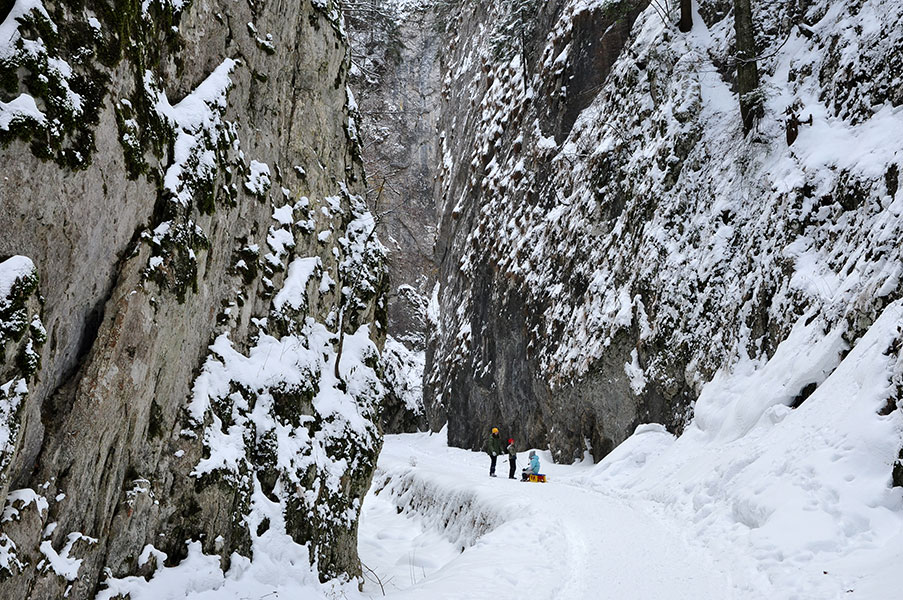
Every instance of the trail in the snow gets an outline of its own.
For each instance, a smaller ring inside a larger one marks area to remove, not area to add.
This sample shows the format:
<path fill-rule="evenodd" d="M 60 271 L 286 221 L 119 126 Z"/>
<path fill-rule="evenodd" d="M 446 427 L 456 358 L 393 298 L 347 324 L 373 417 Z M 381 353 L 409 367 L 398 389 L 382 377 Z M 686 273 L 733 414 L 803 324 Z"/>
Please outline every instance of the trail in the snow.
<path fill-rule="evenodd" d="M 646 512 L 620 499 L 580 485 L 575 477 L 583 469 L 544 462 L 543 471 L 551 476 L 548 484 L 532 484 L 487 476 L 488 461 L 484 455 L 447 447 L 439 435 L 388 436 L 380 461 L 380 472 L 375 487 L 381 491 L 365 500 L 360 532 L 361 559 L 382 578 L 390 598 L 473 598 L 500 594 L 529 599 L 652 598 L 667 600 L 731 597 L 730 584 L 703 549 L 686 545 L 679 533 Z M 369 583 L 366 592 L 381 594 L 379 587 Z"/>
<path fill-rule="evenodd" d="M 588 573 L 590 569 L 590 562 L 588 558 L 588 551 L 589 545 L 585 537 L 585 532 L 568 524 L 563 522 L 562 527 L 568 541 L 568 554 L 569 574 L 562 589 L 556 594 L 556 598 L 582 598 L 586 597 L 590 588 L 588 584 Z"/>

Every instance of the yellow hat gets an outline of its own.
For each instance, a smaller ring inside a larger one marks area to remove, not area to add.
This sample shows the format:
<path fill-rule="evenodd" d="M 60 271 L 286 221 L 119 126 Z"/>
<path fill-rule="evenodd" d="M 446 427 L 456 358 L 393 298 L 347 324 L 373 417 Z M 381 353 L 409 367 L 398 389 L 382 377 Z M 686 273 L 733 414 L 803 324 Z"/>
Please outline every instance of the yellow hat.
<path fill-rule="evenodd" d="M 493 427 L 491 431 L 494 434 L 499 432 L 498 428 L 494 427 Z"/>

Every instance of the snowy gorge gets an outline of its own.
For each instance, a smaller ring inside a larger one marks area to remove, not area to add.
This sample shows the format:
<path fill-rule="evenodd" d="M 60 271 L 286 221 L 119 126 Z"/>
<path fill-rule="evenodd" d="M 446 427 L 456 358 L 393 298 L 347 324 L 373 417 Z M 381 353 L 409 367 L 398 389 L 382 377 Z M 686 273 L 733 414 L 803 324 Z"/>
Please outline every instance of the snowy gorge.
<path fill-rule="evenodd" d="M 893 600 L 902 597 L 903 523 L 903 8 L 898 0 L 666 0 L 295 0 L 286 3 L 161 0 L 6 0 L 0 8 L 0 598 L 112 600 L 402 598 Z M 491 426 L 515 439 L 517 472 L 535 449 L 548 483 L 509 481 L 505 455 L 492 479 L 484 444 Z M 751 6 L 758 85 L 741 98 L 742 30 L 735 17 Z M 749 132 L 741 121 L 740 99 L 756 112 Z M 691 11 L 689 32 L 678 27 L 682 9 Z"/>

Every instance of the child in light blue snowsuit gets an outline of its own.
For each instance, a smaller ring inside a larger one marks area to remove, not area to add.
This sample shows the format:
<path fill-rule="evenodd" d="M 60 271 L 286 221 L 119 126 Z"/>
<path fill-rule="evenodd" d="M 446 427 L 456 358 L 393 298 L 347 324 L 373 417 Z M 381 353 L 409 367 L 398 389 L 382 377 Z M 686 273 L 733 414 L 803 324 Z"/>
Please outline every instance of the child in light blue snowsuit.
<path fill-rule="evenodd" d="M 523 469 L 522 474 L 522 479 L 526 480 L 529 474 L 539 474 L 540 466 L 538 457 L 535 452 L 536 451 L 531 450 L 529 454 L 530 463 L 527 467 Z"/>
<path fill-rule="evenodd" d="M 530 471 L 534 474 L 539 474 L 540 469 L 540 465 L 538 457 L 535 452 L 531 450 L 529 454 L 530 459 L 530 463 L 529 467 Z"/>

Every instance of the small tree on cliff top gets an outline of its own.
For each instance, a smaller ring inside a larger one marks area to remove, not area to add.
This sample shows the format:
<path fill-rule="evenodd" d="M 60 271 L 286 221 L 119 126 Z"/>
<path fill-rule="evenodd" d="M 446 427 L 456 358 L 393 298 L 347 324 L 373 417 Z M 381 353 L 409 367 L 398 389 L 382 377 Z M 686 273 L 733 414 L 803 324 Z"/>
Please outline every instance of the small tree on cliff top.
<path fill-rule="evenodd" d="M 499 59 L 509 59 L 517 52 L 523 53 L 528 39 L 530 39 L 537 24 L 537 15 L 542 2 L 538 0 L 506 0 L 500 4 L 504 12 L 496 27 L 496 32 L 490 41 L 494 58 Z"/>

